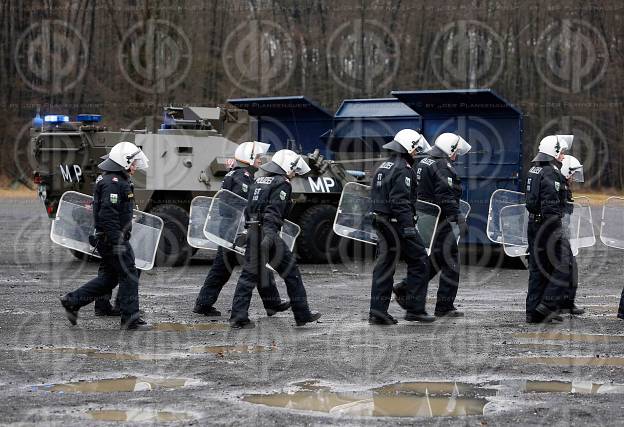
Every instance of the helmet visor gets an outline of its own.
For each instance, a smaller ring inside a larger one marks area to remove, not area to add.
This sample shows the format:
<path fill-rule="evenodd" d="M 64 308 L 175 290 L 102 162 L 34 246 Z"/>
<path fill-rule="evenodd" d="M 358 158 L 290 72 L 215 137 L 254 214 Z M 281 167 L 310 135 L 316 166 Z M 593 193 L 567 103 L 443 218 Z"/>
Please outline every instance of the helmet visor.
<path fill-rule="evenodd" d="M 575 182 L 584 182 L 584 173 L 582 165 L 581 167 L 574 169 L 570 169 L 570 175 L 569 179 Z"/>
<path fill-rule="evenodd" d="M 130 157 L 129 158 L 133 161 L 134 161 L 137 168 L 141 170 L 145 170 L 149 168 L 149 161 L 146 155 L 140 150 L 139 151 L 135 153 Z"/>
<path fill-rule="evenodd" d="M 298 175 L 303 175 L 307 173 L 311 170 L 310 168 L 300 155 L 296 164 L 292 170 Z"/>
<path fill-rule="evenodd" d="M 457 152 L 458 156 L 462 156 L 468 153 L 471 149 L 471 145 L 467 143 L 467 142 L 464 138 L 460 137 L 459 145 L 457 149 Z"/>

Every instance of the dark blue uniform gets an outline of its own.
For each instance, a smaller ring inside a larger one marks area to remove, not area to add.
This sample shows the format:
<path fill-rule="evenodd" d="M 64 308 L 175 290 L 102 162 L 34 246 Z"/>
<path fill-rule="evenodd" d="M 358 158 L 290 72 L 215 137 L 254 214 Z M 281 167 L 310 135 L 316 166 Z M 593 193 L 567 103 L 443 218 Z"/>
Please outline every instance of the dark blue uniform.
<path fill-rule="evenodd" d="M 238 281 L 233 301 L 230 323 L 242 323 L 249 322 L 248 313 L 253 288 L 262 283 L 268 273 L 265 265 L 267 261 L 284 280 L 286 285 L 294 316 L 297 322 L 305 322 L 311 317 L 304 285 L 294 256 L 286 244 L 278 235 L 291 207 L 291 184 L 286 177 L 279 175 L 271 175 L 257 178 L 250 188 L 245 214 L 248 221 L 259 221 L 259 227 L 249 227 L 248 232 L 248 240 L 243 269 Z"/>
<path fill-rule="evenodd" d="M 529 213 L 529 220 L 527 233 L 529 256 L 529 279 L 526 305 L 527 321 L 540 321 L 551 312 L 555 312 L 559 309 L 570 282 L 570 261 L 571 252 L 569 240 L 563 228 L 562 219 L 565 213 L 567 198 L 565 179 L 558 169 L 550 162 L 536 162 L 527 175 L 526 190 L 526 207 Z"/>
<path fill-rule="evenodd" d="M 374 215 L 374 225 L 378 235 L 377 258 L 372 277 L 371 298 L 369 315 L 379 318 L 386 318 L 393 287 L 393 278 L 398 260 L 402 255 L 407 265 L 407 275 L 397 293 L 402 299 L 401 305 L 411 314 L 424 314 L 427 289 L 428 265 L 426 250 L 415 224 L 416 180 L 415 173 L 411 166 L 414 160 L 407 154 L 398 154 L 393 155 L 377 169 L 373 178 L 371 192 L 372 208 Z"/>
<path fill-rule="evenodd" d="M 139 308 L 138 287 L 139 273 L 135 266 L 135 256 L 129 241 L 131 235 L 134 201 L 133 186 L 126 172 L 106 172 L 97 179 L 94 192 L 93 211 L 97 242 L 96 246 L 98 252 L 102 257 L 97 277 L 88 282 L 77 290 L 66 295 L 63 299 L 69 305 L 77 309 L 90 303 L 97 299 L 109 294 L 119 284 L 118 295 L 122 325 L 133 322 L 139 318 Z"/>
<path fill-rule="evenodd" d="M 241 263 L 239 259 L 240 255 L 233 251 L 227 250 L 219 247 L 211 268 L 204 282 L 197 299 L 194 311 L 200 313 L 211 308 L 216 302 L 223 287 L 231 277 L 233 269 Z M 222 189 L 228 190 L 246 199 L 248 198 L 249 189 L 253 181 L 253 174 L 249 168 L 237 167 L 231 171 L 226 175 L 222 184 Z M 280 295 L 275 282 L 273 274 L 269 272 L 266 286 L 258 286 L 258 292 L 263 302 L 265 309 L 270 310 L 274 308 L 281 303 Z"/>
<path fill-rule="evenodd" d="M 462 193 L 461 181 L 454 168 L 448 156 L 441 151 L 434 147 L 430 155 L 423 159 L 417 166 L 416 171 L 418 199 L 438 205 L 441 210 L 440 217 L 429 260 L 429 280 L 440 274 L 436 305 L 435 310 L 436 314 L 443 314 L 455 309 L 454 304 L 459 284 L 460 270 L 459 253 L 457 243 L 457 237 L 453 231 L 451 223 L 462 224 L 466 222 L 460 211 L 460 200 Z"/>

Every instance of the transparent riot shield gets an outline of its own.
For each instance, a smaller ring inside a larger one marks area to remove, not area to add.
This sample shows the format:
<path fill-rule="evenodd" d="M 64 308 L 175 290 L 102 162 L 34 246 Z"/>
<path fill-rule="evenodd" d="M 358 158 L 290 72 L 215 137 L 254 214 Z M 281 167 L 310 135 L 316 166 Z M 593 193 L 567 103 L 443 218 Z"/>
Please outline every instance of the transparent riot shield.
<path fill-rule="evenodd" d="M 527 232 L 528 224 L 528 212 L 524 204 L 517 204 L 515 205 L 509 205 L 502 207 L 498 213 L 499 218 L 500 232 L 501 237 L 500 242 L 503 246 L 505 254 L 511 257 L 515 257 L 522 256 L 527 254 L 528 246 Z"/>
<path fill-rule="evenodd" d="M 213 198 L 212 197 L 198 196 L 193 199 L 190 206 L 189 222 L 187 232 L 187 241 L 190 246 L 195 248 L 202 249 L 217 250 L 219 246 L 210 240 L 208 240 L 204 234 L 204 227 Z"/>
<path fill-rule="evenodd" d="M 468 218 L 471 211 L 471 205 L 467 202 L 463 200 L 460 200 L 460 211 L 461 213 L 464 217 L 466 219 Z M 458 230 L 453 229 L 454 233 L 456 233 L 456 238 L 458 244 L 461 239 L 461 235 L 459 235 L 459 230 Z"/>
<path fill-rule="evenodd" d="M 205 238 L 217 245 L 244 255 L 246 243 L 246 235 L 244 210 L 247 204 L 247 200 L 228 190 L 221 190 L 215 194 L 209 208 L 203 230 Z M 281 230 L 280 236 L 292 252 L 297 238 L 300 233 L 300 227 L 291 221 L 285 220 Z"/>
<path fill-rule="evenodd" d="M 596 244 L 596 234 L 594 230 L 594 223 L 591 211 L 591 205 L 588 197 L 582 196 L 573 198 L 576 204 L 581 205 L 579 209 L 574 208 L 573 216 L 579 219 L 573 218 L 572 223 L 578 222 L 578 248 L 588 248 Z"/>
<path fill-rule="evenodd" d="M 620 197 L 610 197 L 605 202 L 603 206 L 600 234 L 600 239 L 606 246 L 620 249 L 624 249 L 624 198 Z"/>
<path fill-rule="evenodd" d="M 50 237 L 53 242 L 61 246 L 99 258 L 100 256 L 89 241 L 89 236 L 94 234 L 93 207 L 93 197 L 77 192 L 69 191 L 62 195 L 55 218 L 52 222 Z M 143 271 L 153 268 L 155 257 L 163 226 L 163 221 L 159 217 L 135 210 L 134 212 L 131 237 L 129 241 L 135 254 L 135 266 Z"/>
<path fill-rule="evenodd" d="M 370 186 L 363 185 L 358 183 L 349 183 L 344 186 L 334 223 L 333 230 L 339 236 L 371 244 L 377 244 L 377 235 L 373 225 L 373 216 L 371 212 Z M 417 219 L 416 226 L 425 245 L 428 254 L 430 254 L 434 236 L 436 232 L 440 214 L 440 206 L 419 200 L 415 204 L 415 210 Z"/>
<path fill-rule="evenodd" d="M 377 236 L 373 226 L 371 211 L 370 186 L 352 182 L 346 184 L 343 189 L 337 211 L 333 227 L 334 231 L 337 235 L 370 244 L 376 244 L 377 240 Z"/>
<path fill-rule="evenodd" d="M 520 192 L 500 189 L 493 193 L 490 199 L 486 232 L 487 235 L 490 240 L 495 243 L 502 243 L 502 236 L 500 224 L 500 214 L 502 209 L 507 206 L 523 204 L 525 203 L 525 194 Z"/>
<path fill-rule="evenodd" d="M 416 226 L 424 244 L 428 255 L 430 255 L 436 233 L 440 215 L 441 214 L 441 210 L 439 206 L 425 201 L 418 200 L 415 205 L 417 220 Z"/>
<path fill-rule="evenodd" d="M 135 264 L 138 269 L 145 270 L 149 270 L 153 268 L 160 238 L 164 224 L 160 217 L 135 210 L 134 212 L 131 237 L 129 242 L 133 249 L 135 256 Z"/>
<path fill-rule="evenodd" d="M 529 219 L 529 214 L 524 203 L 523 204 L 511 205 L 502 208 L 499 215 L 501 235 L 501 241 L 505 254 L 511 257 L 523 256 L 528 254 L 528 241 L 527 234 Z M 562 220 L 562 224 L 565 235 L 569 240 L 573 256 L 577 256 L 579 248 L 579 220 L 580 216 L 565 214 Z M 582 210 L 581 204 L 573 204 L 573 210 Z"/>

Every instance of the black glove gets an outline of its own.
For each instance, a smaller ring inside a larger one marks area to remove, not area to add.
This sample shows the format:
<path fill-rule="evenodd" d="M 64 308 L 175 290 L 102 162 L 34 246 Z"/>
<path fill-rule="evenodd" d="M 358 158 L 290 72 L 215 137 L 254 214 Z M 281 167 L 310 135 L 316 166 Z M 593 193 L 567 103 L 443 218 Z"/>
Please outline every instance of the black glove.
<path fill-rule="evenodd" d="M 467 235 L 468 231 L 468 227 L 465 216 L 460 214 L 457 219 L 457 224 L 459 228 L 459 234 L 461 237 L 465 237 Z"/>
<path fill-rule="evenodd" d="M 401 230 L 401 233 L 402 237 L 406 238 L 410 238 L 415 237 L 418 235 L 417 230 L 415 227 L 406 227 Z"/>

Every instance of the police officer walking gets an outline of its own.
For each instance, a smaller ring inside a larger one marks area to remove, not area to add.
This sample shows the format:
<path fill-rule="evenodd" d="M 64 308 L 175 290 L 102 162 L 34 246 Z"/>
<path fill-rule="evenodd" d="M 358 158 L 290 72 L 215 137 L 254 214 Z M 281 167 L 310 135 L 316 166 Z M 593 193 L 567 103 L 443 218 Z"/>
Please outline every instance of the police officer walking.
<path fill-rule="evenodd" d="M 223 287 L 231 277 L 233 269 L 240 264 L 237 253 L 223 248 L 219 247 L 211 268 L 205 280 L 195 304 L 193 312 L 209 316 L 221 316 L 220 312 L 213 307 Z M 251 141 L 239 145 L 234 154 L 236 165 L 225 177 L 222 184 L 222 189 L 228 190 L 247 200 L 249 189 L 253 181 L 253 177 L 261 161 L 260 157 L 268 151 L 270 145 L 261 142 Z M 287 310 L 290 306 L 290 302 L 282 302 L 272 273 L 269 273 L 266 286 L 258 286 L 258 292 L 262 300 L 268 316 Z"/>
<path fill-rule="evenodd" d="M 565 179 L 564 190 L 566 193 L 566 200 L 564 212 L 569 215 L 573 215 L 574 205 L 572 204 L 574 200 L 571 186 L 573 182 L 584 182 L 583 167 L 577 158 L 570 155 L 564 155 L 561 169 L 561 173 Z M 561 305 L 561 313 L 568 313 L 572 315 L 581 315 L 585 313 L 585 309 L 578 307 L 575 302 L 575 299 L 578 287 L 578 267 L 576 259 L 571 250 L 571 245 L 566 245 L 570 250 L 569 256 L 570 260 L 570 283 Z M 568 230 L 564 223 L 564 231 Z"/>
<path fill-rule="evenodd" d="M 540 143 L 539 151 L 527 176 L 526 187 L 526 207 L 529 213 L 529 220 L 527 232 L 529 257 L 529 278 L 526 305 L 526 322 L 537 323 L 563 320 L 558 314 L 570 283 L 570 261 L 571 252 L 568 239 L 564 233 L 562 219 L 565 213 L 565 205 L 567 201 L 566 182 L 560 170 L 565 151 L 569 145 L 564 137 L 559 135 L 546 136 Z"/>
<path fill-rule="evenodd" d="M 100 297 L 107 295 L 119 284 L 118 295 L 121 314 L 121 328 L 131 330 L 148 328 L 145 321 L 140 318 L 138 288 L 139 273 L 135 265 L 135 258 L 133 250 L 129 243 L 132 225 L 134 202 L 133 186 L 130 177 L 139 169 L 148 169 L 148 160 L 144 153 L 135 145 L 129 142 L 120 142 L 112 148 L 107 159 L 97 166 L 104 172 L 97 178 L 94 191 L 93 210 L 95 229 L 95 240 L 91 242 L 97 249 L 101 257 L 98 276 L 76 290 L 67 294 L 60 299 L 68 319 L 73 326 L 77 323 L 79 309 Z"/>
<path fill-rule="evenodd" d="M 372 277 L 371 297 L 368 323 L 376 325 L 392 325 L 398 323 L 388 312 L 396 266 L 401 254 L 407 263 L 407 276 L 404 281 L 403 298 L 400 305 L 407 310 L 404 320 L 413 321 L 431 322 L 436 319 L 425 312 L 428 271 L 428 261 L 425 247 L 416 227 L 415 216 L 416 188 L 415 175 L 412 167 L 415 155 L 428 149 L 429 145 L 422 135 L 412 129 L 403 129 L 396 134 L 393 141 L 382 147 L 393 152 L 386 162 L 381 164 L 374 175 L 371 189 L 372 209 L 374 217 L 374 226 L 378 235 L 377 258 Z"/>
<path fill-rule="evenodd" d="M 460 200 L 462 192 L 461 181 L 452 164 L 458 157 L 466 154 L 472 148 L 461 136 L 451 133 L 444 133 L 437 137 L 433 148 L 426 153 L 427 157 L 421 160 L 416 169 L 417 191 L 418 199 L 438 205 L 441 209 L 440 218 L 429 259 L 428 282 L 440 273 L 439 285 L 437 295 L 437 300 L 434 314 L 438 317 L 462 317 L 464 314 L 456 309 L 454 303 L 459 285 L 460 271 L 459 253 L 457 243 L 457 238 L 467 232 L 466 220 L 460 210 Z M 396 285 L 394 290 L 399 302 L 404 293 L 404 283 Z"/>
<path fill-rule="evenodd" d="M 273 155 L 271 162 L 260 167 L 268 175 L 256 178 L 249 191 L 248 203 L 245 212 L 248 228 L 248 239 L 243 270 L 239 278 L 233 300 L 230 321 L 231 327 L 236 329 L 254 327 L 254 323 L 248 318 L 248 311 L 254 286 L 262 286 L 266 278 L 267 270 L 266 259 L 279 275 L 284 279 L 297 327 L 320 319 L 321 313 L 311 312 L 308 305 L 306 291 L 295 259 L 286 243 L 278 236 L 292 204 L 291 197 L 292 190 L 289 178 L 307 173 L 310 169 L 301 156 L 290 150 L 280 150 Z"/>

